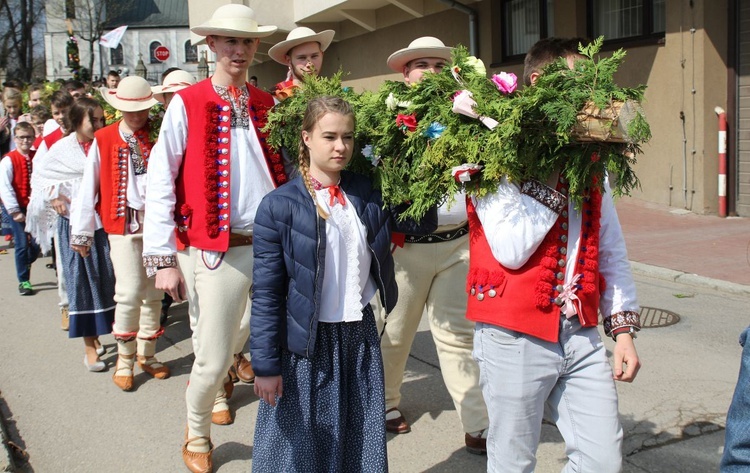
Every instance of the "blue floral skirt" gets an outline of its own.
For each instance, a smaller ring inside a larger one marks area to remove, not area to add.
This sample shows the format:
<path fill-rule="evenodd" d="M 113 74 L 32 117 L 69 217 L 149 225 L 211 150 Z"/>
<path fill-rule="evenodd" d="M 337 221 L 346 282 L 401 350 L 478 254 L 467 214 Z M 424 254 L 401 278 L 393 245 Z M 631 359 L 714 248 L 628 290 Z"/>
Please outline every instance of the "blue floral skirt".
<path fill-rule="evenodd" d="M 0 231 L 0 235 L 4 236 L 7 235 L 12 235 L 11 222 L 11 218 L 1 201 L 0 204 L 0 210 L 1 220 Z"/>
<path fill-rule="evenodd" d="M 363 320 L 359 322 L 319 323 L 313 356 L 309 359 L 282 349 L 282 368 L 283 396 L 278 399 L 275 409 L 262 400 L 259 405 L 253 447 L 253 471 L 262 473 L 277 472 L 378 472 L 386 472 L 388 468 L 386 449 L 384 379 L 380 342 L 372 310 L 369 304 L 363 311 Z"/>
<path fill-rule="evenodd" d="M 85 259 L 70 248 L 70 227 L 68 218 L 60 217 L 58 221 L 58 233 L 61 267 L 57 269 L 64 271 L 69 304 L 69 338 L 90 337 L 111 333 L 114 320 L 115 303 L 114 272 L 110 257 L 110 250 L 107 235 L 102 229 L 96 231 L 90 253 Z"/>

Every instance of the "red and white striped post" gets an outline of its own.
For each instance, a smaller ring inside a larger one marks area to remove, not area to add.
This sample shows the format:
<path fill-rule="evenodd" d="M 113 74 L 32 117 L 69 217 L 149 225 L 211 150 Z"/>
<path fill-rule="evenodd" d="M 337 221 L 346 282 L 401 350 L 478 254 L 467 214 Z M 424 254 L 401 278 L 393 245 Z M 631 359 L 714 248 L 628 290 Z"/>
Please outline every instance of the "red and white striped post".
<path fill-rule="evenodd" d="M 727 193 L 727 158 L 726 154 L 727 150 L 727 124 L 726 113 L 724 109 L 717 106 L 714 110 L 718 117 L 718 157 L 719 163 L 718 186 L 719 210 L 719 217 L 727 217 L 727 201 L 726 197 Z"/>

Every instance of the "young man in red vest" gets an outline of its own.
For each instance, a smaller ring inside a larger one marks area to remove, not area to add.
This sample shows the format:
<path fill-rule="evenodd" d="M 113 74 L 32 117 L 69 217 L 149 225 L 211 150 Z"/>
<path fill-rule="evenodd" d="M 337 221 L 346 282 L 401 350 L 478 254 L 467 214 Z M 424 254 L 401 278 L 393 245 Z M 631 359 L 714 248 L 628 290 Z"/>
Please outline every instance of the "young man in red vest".
<path fill-rule="evenodd" d="M 287 180 L 281 156 L 266 145 L 265 126 L 268 111 L 274 104 L 273 96 L 246 83 L 246 75 L 261 38 L 276 32 L 276 26 L 259 26 L 252 9 L 243 5 L 231 4 L 219 7 L 209 21 L 191 30 L 203 36 L 216 57 L 216 70 L 213 76 L 175 94 L 165 115 L 149 173 L 145 227 L 144 264 L 156 273 L 156 286 L 171 295 L 175 301 L 188 300 L 195 358 L 186 395 L 188 428 L 182 458 L 191 471 L 212 471 L 211 423 L 225 424 L 233 422 L 227 401 L 232 386 L 226 374 L 235 359 L 246 363 L 242 350 L 249 334 L 249 299 L 253 261 L 252 232 L 256 209 L 263 196 Z M 248 376 L 255 377 L 248 363 Z M 244 370 L 242 364 L 236 363 L 239 372 Z"/>
<path fill-rule="evenodd" d="M 100 92 L 108 103 L 122 112 L 122 120 L 98 130 L 90 148 L 79 194 L 70 216 L 71 232 L 71 245 L 82 257 L 88 255 L 99 221 L 108 235 L 111 257 L 115 275 L 115 321 L 112 333 L 117 341 L 118 357 L 112 381 L 123 391 L 132 391 L 135 357 L 143 371 L 157 379 L 169 378 L 169 368 L 158 362 L 155 356 L 157 338 L 164 332 L 159 323 L 162 292 L 158 290 L 140 263 L 143 246 L 142 232 L 148 164 L 153 143 L 149 133 L 149 109 L 157 103 L 147 81 L 139 76 L 131 76 L 122 80 L 116 89 L 101 88 Z"/>
<path fill-rule="evenodd" d="M 566 181 L 555 173 L 545 182 L 533 180 L 516 183 L 503 180 L 493 194 L 467 200 L 470 231 L 470 267 L 467 279 L 469 319 L 475 321 L 474 355 L 480 367 L 482 388 L 490 419 L 488 446 L 488 472 L 525 472 L 534 470 L 542 420 L 546 410 L 565 440 L 569 463 L 564 470 L 597 473 L 620 472 L 622 435 L 614 380 L 632 382 L 641 366 L 632 340 L 640 326 L 636 294 L 621 230 L 605 175 L 602 192 L 594 187 L 579 211 L 568 198 Z M 577 42 L 551 38 L 538 42 L 525 57 L 525 83 L 531 86 L 546 64 L 563 56 L 572 64 L 577 52 Z M 599 310 L 604 316 L 604 332 L 614 339 L 614 374 L 597 329 Z"/>
<path fill-rule="evenodd" d="M 0 162 L 0 196 L 11 219 L 11 227 L 15 245 L 15 263 L 19 285 L 18 290 L 21 295 L 34 295 L 34 290 L 29 280 L 31 264 L 38 258 L 40 248 L 25 230 L 25 214 L 31 190 L 30 181 L 32 170 L 32 159 L 29 152 L 36 134 L 33 126 L 25 121 L 16 125 L 13 132 L 15 144 L 15 149 L 4 156 Z"/>

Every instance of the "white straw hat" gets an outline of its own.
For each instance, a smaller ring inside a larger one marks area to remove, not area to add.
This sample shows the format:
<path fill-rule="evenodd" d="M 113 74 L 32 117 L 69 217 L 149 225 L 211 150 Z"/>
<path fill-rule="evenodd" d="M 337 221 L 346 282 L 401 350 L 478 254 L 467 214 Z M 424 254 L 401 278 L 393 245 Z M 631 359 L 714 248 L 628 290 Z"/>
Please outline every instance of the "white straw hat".
<path fill-rule="evenodd" d="M 103 87 L 98 89 L 106 102 L 116 109 L 125 112 L 135 112 L 149 109 L 157 103 L 149 83 L 143 78 L 139 76 L 128 76 L 121 80 L 116 89 L 110 89 Z"/>
<path fill-rule="evenodd" d="M 162 85 L 152 87 L 153 94 L 157 101 L 164 104 L 164 93 L 173 93 L 188 87 L 196 83 L 196 80 L 193 75 L 186 71 L 182 70 L 175 70 L 167 75 L 164 79 Z"/>
<path fill-rule="evenodd" d="M 210 19 L 202 24 L 191 29 L 192 32 L 198 35 L 205 36 L 214 35 L 227 37 L 250 38 L 257 38 L 269 36 L 277 30 L 277 26 L 259 26 L 254 12 L 251 8 L 244 5 L 236 4 L 228 4 L 217 8 Z"/>
<path fill-rule="evenodd" d="M 426 36 L 415 39 L 411 42 L 408 47 L 399 50 L 390 55 L 387 61 L 387 66 L 396 72 L 403 72 L 404 66 L 414 59 L 425 58 L 439 58 L 450 61 L 452 48 L 446 46 L 442 41 L 434 37 Z"/>
<path fill-rule="evenodd" d="M 290 31 L 287 36 L 286 40 L 280 42 L 270 48 L 268 52 L 269 56 L 277 62 L 286 65 L 285 57 L 291 49 L 299 45 L 310 42 L 319 42 L 322 51 L 325 51 L 330 45 L 335 34 L 335 30 L 325 30 L 318 33 L 311 29 L 306 27 L 297 27 Z"/>

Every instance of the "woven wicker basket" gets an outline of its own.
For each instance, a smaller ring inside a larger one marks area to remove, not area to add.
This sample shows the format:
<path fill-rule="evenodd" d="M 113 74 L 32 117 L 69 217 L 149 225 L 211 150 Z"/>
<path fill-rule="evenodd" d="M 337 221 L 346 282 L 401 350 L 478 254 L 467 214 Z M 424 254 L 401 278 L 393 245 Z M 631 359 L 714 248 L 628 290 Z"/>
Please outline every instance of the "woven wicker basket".
<path fill-rule="evenodd" d="M 607 108 L 602 109 L 589 102 L 577 117 L 577 123 L 574 127 L 572 133 L 577 142 L 594 142 L 625 143 L 632 142 L 627 132 L 628 125 L 640 110 L 640 105 L 634 101 L 623 102 L 614 100 Z"/>

